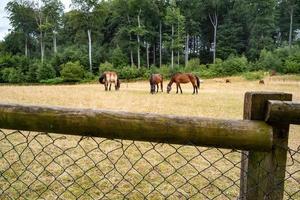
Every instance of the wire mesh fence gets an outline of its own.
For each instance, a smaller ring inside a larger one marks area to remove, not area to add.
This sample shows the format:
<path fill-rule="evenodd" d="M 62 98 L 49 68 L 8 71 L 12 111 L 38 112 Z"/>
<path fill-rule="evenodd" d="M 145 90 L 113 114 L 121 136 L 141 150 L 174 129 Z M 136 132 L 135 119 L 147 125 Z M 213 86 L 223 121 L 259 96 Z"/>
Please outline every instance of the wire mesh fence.
<path fill-rule="evenodd" d="M 0 199 L 145 199 L 235 199 L 239 196 L 241 163 L 241 151 L 202 147 L 197 147 L 190 144 L 184 145 L 178 145 L 118 140 L 111 140 L 100 138 L 68 136 L 53 134 L 28 132 L 23 131 L 0 130 Z M 300 179 L 300 146 L 293 150 L 289 148 L 289 155 L 286 174 L 284 199 L 300 199 L 299 187 Z"/>

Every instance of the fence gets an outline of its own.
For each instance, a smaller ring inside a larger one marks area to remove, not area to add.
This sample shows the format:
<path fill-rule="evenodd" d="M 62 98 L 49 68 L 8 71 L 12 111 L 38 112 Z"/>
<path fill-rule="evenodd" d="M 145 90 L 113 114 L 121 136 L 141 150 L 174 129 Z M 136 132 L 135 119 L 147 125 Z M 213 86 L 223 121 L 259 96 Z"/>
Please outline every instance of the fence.
<path fill-rule="evenodd" d="M 299 124 L 299 104 L 284 101 L 291 101 L 291 95 L 279 93 L 247 93 L 245 97 L 244 120 L 225 120 L 202 118 L 181 117 L 147 114 L 138 114 L 118 112 L 12 105 L 0 105 L 0 173 L 0 199 L 161 199 L 237 199 L 300 199 L 299 187 L 300 179 L 300 146 L 293 145 L 290 149 L 287 144 L 289 123 Z"/>

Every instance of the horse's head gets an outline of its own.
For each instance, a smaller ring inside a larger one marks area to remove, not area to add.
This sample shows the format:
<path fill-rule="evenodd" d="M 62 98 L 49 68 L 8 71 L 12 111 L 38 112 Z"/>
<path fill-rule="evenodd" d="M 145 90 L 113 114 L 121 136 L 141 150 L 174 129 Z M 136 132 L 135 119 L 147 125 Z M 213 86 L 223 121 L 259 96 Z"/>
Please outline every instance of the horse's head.
<path fill-rule="evenodd" d="M 167 88 L 167 93 L 169 94 L 172 88 L 171 85 L 168 85 Z"/>
<path fill-rule="evenodd" d="M 151 90 L 150 91 L 153 95 L 155 92 L 155 84 L 150 84 Z"/>

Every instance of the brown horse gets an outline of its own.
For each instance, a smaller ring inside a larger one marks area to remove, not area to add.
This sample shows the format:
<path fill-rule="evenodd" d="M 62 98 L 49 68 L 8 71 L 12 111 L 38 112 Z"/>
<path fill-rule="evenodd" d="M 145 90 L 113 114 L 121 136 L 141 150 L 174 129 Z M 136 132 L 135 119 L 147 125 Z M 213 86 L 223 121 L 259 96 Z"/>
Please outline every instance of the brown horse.
<path fill-rule="evenodd" d="M 176 95 L 178 92 L 178 87 L 180 90 L 182 95 L 182 90 L 180 84 L 181 83 L 185 84 L 191 82 L 193 86 L 193 94 L 198 94 L 198 90 L 200 87 L 200 81 L 198 77 L 197 76 L 190 73 L 176 73 L 171 77 L 171 81 L 169 83 L 167 87 L 167 93 L 169 93 L 171 91 L 172 87 L 171 87 L 174 82 L 175 82 L 177 87 L 177 90 Z"/>
<path fill-rule="evenodd" d="M 161 90 L 163 93 L 163 76 L 159 74 L 152 74 L 150 77 L 149 81 L 150 83 L 150 93 L 154 94 L 156 89 L 155 87 L 157 87 L 157 91 L 155 92 L 158 92 L 159 88 L 159 82 L 161 85 Z"/>
<path fill-rule="evenodd" d="M 106 91 L 109 89 L 110 92 L 111 90 L 111 86 L 113 82 L 115 85 L 115 90 L 119 90 L 120 86 L 120 82 L 116 73 L 115 72 L 107 71 L 103 73 L 99 78 L 99 82 L 100 84 L 104 84 L 105 88 L 105 92 Z"/>

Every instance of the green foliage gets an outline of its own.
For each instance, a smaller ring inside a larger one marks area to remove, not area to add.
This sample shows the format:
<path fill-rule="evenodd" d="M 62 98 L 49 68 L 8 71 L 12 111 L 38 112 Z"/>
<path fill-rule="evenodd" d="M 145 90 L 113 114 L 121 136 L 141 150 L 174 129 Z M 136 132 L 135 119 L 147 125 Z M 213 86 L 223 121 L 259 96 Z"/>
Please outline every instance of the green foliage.
<path fill-rule="evenodd" d="M 280 67 L 282 66 L 282 62 L 281 59 L 271 52 L 264 49 L 264 50 L 261 51 L 259 60 L 257 64 L 257 68 L 254 70 L 273 70 L 280 71 Z"/>
<path fill-rule="evenodd" d="M 40 64 L 36 64 L 38 65 L 37 72 L 37 80 L 44 80 L 51 79 L 56 77 L 56 73 L 54 69 L 51 64 L 45 63 L 44 64 L 38 63 Z"/>
<path fill-rule="evenodd" d="M 121 48 L 119 47 L 118 47 L 113 51 L 111 61 L 112 59 L 112 63 L 115 68 L 119 68 L 123 67 L 127 65 L 127 58 L 125 54 L 123 53 Z"/>
<path fill-rule="evenodd" d="M 20 69 L 10 68 L 5 68 L 1 70 L 1 73 L 2 81 L 8 83 L 20 83 L 25 82 L 23 73 L 22 73 Z"/>
<path fill-rule="evenodd" d="M 265 72 L 263 71 L 258 71 L 254 72 L 247 72 L 243 74 L 243 77 L 247 80 L 262 80 L 264 78 L 265 74 Z"/>
<path fill-rule="evenodd" d="M 299 75 L 300 71 L 300 52 L 298 52 L 293 55 L 289 56 L 285 63 L 285 66 L 283 70 L 284 73 L 298 73 Z"/>
<path fill-rule="evenodd" d="M 80 65 L 79 61 L 75 62 L 69 62 L 63 65 L 62 68 L 61 73 L 61 77 L 65 80 L 63 81 L 70 82 L 76 82 L 81 81 L 84 77 L 85 73 L 84 69 L 82 65 Z"/>
<path fill-rule="evenodd" d="M 114 68 L 112 64 L 106 61 L 105 63 L 101 63 L 99 67 L 99 70 L 100 74 L 101 74 L 106 71 L 114 71 Z"/>
<path fill-rule="evenodd" d="M 209 65 L 209 69 L 211 70 L 210 74 L 217 76 L 229 76 L 239 74 L 247 70 L 248 62 L 246 57 L 245 56 L 239 57 L 234 56 L 230 56 L 227 60 L 223 61 L 219 59 L 217 59 L 215 64 L 213 64 Z"/>
<path fill-rule="evenodd" d="M 195 58 L 190 60 L 189 60 L 185 69 L 187 71 L 192 71 L 199 70 L 200 62 L 201 61 L 197 58 Z"/>
<path fill-rule="evenodd" d="M 56 78 L 44 80 L 40 80 L 40 83 L 47 84 L 51 84 L 49 85 L 55 84 L 59 84 L 64 82 L 64 79 L 63 79 L 59 77 Z"/>

